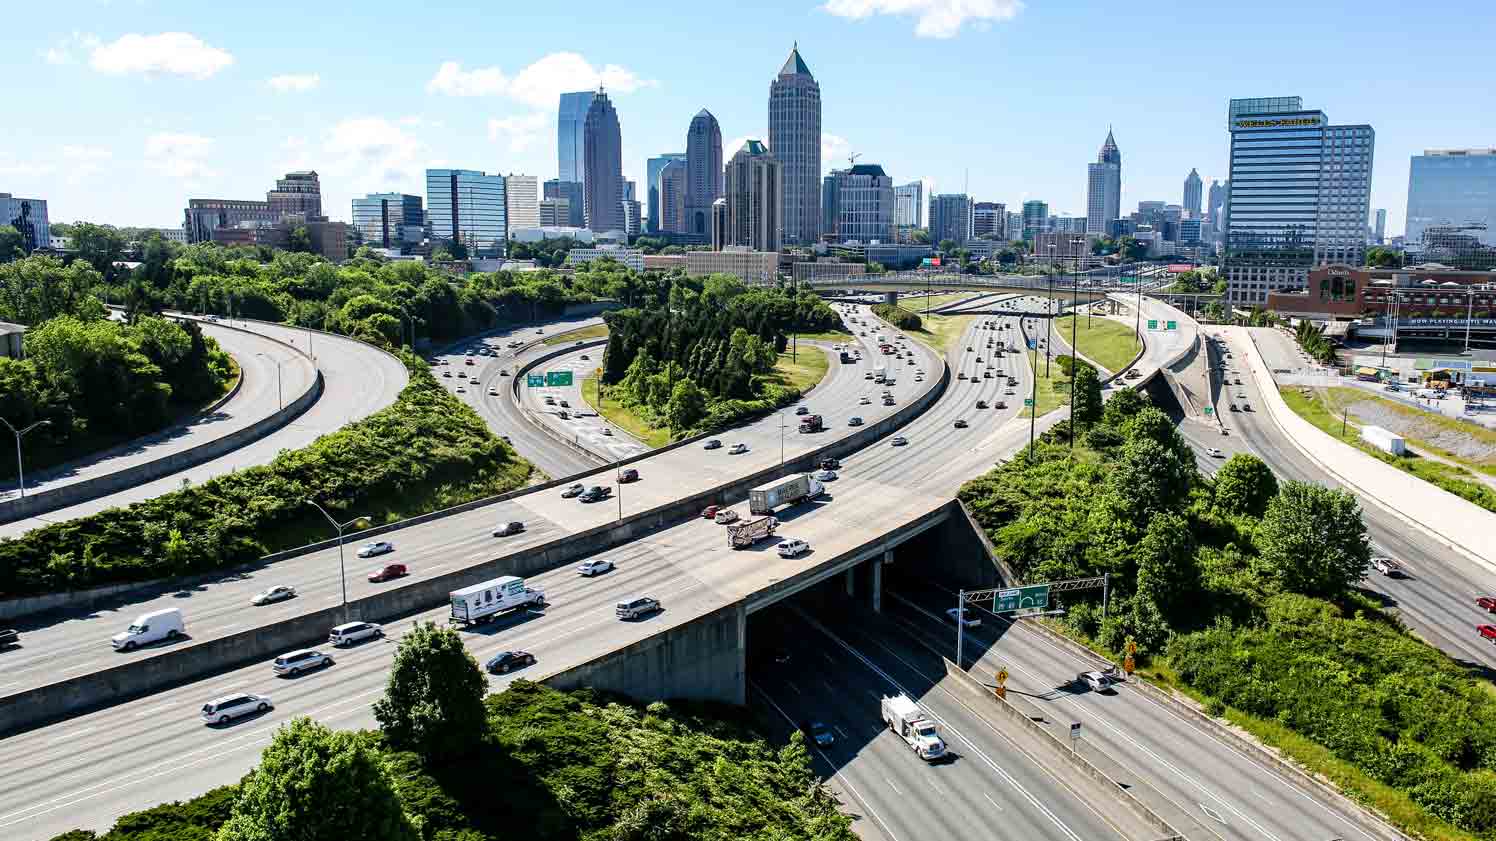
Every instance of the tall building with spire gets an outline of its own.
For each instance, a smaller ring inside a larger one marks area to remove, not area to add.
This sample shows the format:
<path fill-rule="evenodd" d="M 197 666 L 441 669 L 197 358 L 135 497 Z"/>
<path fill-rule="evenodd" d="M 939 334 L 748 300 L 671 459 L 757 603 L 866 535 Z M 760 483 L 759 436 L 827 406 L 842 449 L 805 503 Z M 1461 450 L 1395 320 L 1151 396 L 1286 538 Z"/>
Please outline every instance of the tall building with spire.
<path fill-rule="evenodd" d="M 769 150 L 783 168 L 782 224 L 784 244 L 807 246 L 817 242 L 821 217 L 821 107 L 820 88 L 798 51 L 797 43 L 772 83 L 769 98 Z"/>
<path fill-rule="evenodd" d="M 1086 234 L 1100 236 L 1108 235 L 1112 222 L 1120 217 L 1121 156 L 1110 128 L 1107 136 L 1098 154 L 1097 161 L 1088 165 L 1087 213 Z"/>
<path fill-rule="evenodd" d="M 704 107 L 693 118 L 688 129 L 687 144 L 687 162 L 686 225 L 688 233 L 710 236 L 712 232 L 712 206 L 722 192 L 723 160 L 721 131 L 717 119 Z"/>
<path fill-rule="evenodd" d="M 584 124 L 585 145 L 582 189 L 586 227 L 596 233 L 626 230 L 626 221 L 623 217 L 622 202 L 624 193 L 621 157 L 621 132 L 617 114 L 605 92 L 600 87 L 588 108 Z"/>
<path fill-rule="evenodd" d="M 1203 188 L 1202 181 L 1196 169 L 1192 168 L 1184 182 L 1183 193 L 1183 208 L 1188 219 L 1201 219 L 1202 207 L 1202 198 Z"/>

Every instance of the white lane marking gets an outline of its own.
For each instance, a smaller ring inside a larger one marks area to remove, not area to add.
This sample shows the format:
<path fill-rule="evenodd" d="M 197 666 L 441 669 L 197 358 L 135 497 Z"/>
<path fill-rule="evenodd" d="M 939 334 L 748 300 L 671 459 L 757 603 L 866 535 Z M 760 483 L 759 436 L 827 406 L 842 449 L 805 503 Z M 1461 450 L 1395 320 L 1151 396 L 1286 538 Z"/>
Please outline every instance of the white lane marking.
<path fill-rule="evenodd" d="M 992 799 L 992 796 L 985 791 L 981 793 L 983 797 L 987 798 L 987 802 L 992 804 L 999 812 L 1003 811 L 1003 807 L 999 805 L 997 801 Z"/>
<path fill-rule="evenodd" d="M 1226 820 L 1219 813 L 1200 802 L 1199 806 L 1202 812 L 1207 816 L 1223 825 L 1223 826 L 1227 824 Z"/>
<path fill-rule="evenodd" d="M 885 776 L 885 780 L 888 784 L 894 791 L 898 795 L 902 796 L 902 791 L 898 787 L 892 780 L 892 779 Z"/>
<path fill-rule="evenodd" d="M 133 714 L 135 718 L 139 718 L 146 717 L 173 707 L 178 706 L 176 703 L 167 703 L 144 709 Z"/>
<path fill-rule="evenodd" d="M 798 694 L 804 694 L 796 684 L 792 681 L 786 679 L 785 684 Z"/>
<path fill-rule="evenodd" d="M 54 744 L 64 741 L 71 740 L 91 732 L 98 728 L 91 726 L 85 728 L 58 736 L 48 740 L 48 744 Z"/>

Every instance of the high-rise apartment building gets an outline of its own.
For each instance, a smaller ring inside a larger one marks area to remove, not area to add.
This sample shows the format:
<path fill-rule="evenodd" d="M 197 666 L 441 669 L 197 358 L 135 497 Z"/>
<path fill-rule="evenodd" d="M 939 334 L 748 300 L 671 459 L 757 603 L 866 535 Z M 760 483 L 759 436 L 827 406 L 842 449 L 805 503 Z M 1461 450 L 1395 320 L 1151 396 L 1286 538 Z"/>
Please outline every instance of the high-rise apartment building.
<path fill-rule="evenodd" d="M 1186 217 L 1192 219 L 1200 219 L 1202 214 L 1202 181 L 1196 169 L 1192 168 L 1184 182 L 1182 207 Z"/>
<path fill-rule="evenodd" d="M 666 153 L 648 159 L 646 163 L 646 199 L 647 221 L 646 228 L 649 233 L 657 233 L 663 230 L 661 226 L 661 213 L 659 183 L 659 174 L 671 160 L 687 161 L 687 153 Z"/>
<path fill-rule="evenodd" d="M 1110 127 L 1108 134 L 1098 154 L 1096 162 L 1088 164 L 1086 233 L 1100 236 L 1106 234 L 1112 221 L 1120 216 L 1121 156 Z M 1031 239 L 1029 221 L 1027 217 L 1027 203 L 1025 203 L 1025 214 L 1024 239 Z"/>
<path fill-rule="evenodd" d="M 504 255 L 507 232 L 507 206 L 504 176 L 469 170 L 449 169 L 427 169 L 426 174 L 426 202 L 433 240 L 460 243 L 475 257 L 497 257 Z"/>
<path fill-rule="evenodd" d="M 272 212 L 278 218 L 290 214 L 300 214 L 306 217 L 322 217 L 322 208 L 319 175 L 314 171 L 289 172 L 282 178 L 277 180 L 275 189 L 267 192 L 267 202 Z"/>
<path fill-rule="evenodd" d="M 1022 239 L 1032 242 L 1038 233 L 1049 232 L 1049 207 L 1047 203 L 1041 200 L 1030 200 L 1024 202 L 1022 206 L 1023 221 L 1022 228 Z M 1087 223 L 1089 229 L 1091 217 L 1088 212 Z"/>
<path fill-rule="evenodd" d="M 848 169 L 834 170 L 823 180 L 822 205 L 823 219 L 821 229 L 823 235 L 833 235 L 837 242 L 893 242 L 895 200 L 892 179 L 877 164 L 857 164 Z"/>
<path fill-rule="evenodd" d="M 569 199 L 556 197 L 542 199 L 539 205 L 539 227 L 578 227 L 571 225 L 571 212 Z"/>
<path fill-rule="evenodd" d="M 973 234 L 974 238 L 1004 239 L 1006 235 L 1006 221 L 1007 217 L 1006 206 L 1002 203 L 988 202 L 975 202 L 973 209 Z"/>
<path fill-rule="evenodd" d="M 506 202 L 506 231 L 512 231 L 518 228 L 534 228 L 540 226 L 540 193 L 538 176 L 512 174 L 504 178 Z"/>
<path fill-rule="evenodd" d="M 1230 100 L 1227 125 L 1231 135 L 1230 174 L 1225 213 L 1226 249 L 1224 259 L 1228 303 L 1239 306 L 1266 305 L 1269 291 L 1303 289 L 1311 266 L 1329 263 L 1360 265 L 1364 258 L 1375 132 L 1367 125 L 1331 126 L 1323 111 L 1304 110 L 1300 96 Z"/>
<path fill-rule="evenodd" d="M 1408 193 L 1405 242 L 1411 250 L 1422 245 L 1425 230 L 1430 226 L 1449 227 L 1486 226 L 1477 236 L 1487 245 L 1496 245 L 1496 236 L 1492 232 L 1496 227 L 1496 148 L 1429 150 L 1411 159 Z"/>
<path fill-rule="evenodd" d="M 617 112 L 601 87 L 593 98 L 586 114 L 584 125 L 584 174 L 582 187 L 586 227 L 596 233 L 625 230 L 626 225 L 622 209 L 623 182 L 621 154 L 621 132 Z"/>
<path fill-rule="evenodd" d="M 376 248 L 392 249 L 401 247 L 406 244 L 419 244 L 423 233 L 423 212 L 422 201 L 420 196 L 396 193 L 376 193 L 352 200 L 352 225 L 360 234 L 363 244 Z"/>
<path fill-rule="evenodd" d="M 1375 211 L 1375 221 L 1374 228 L 1372 232 L 1372 243 L 1378 245 L 1383 245 L 1385 242 L 1385 237 L 1387 210 L 1384 208 L 1380 208 Z"/>
<path fill-rule="evenodd" d="M 585 121 L 595 93 L 591 91 L 561 93 L 558 116 L 558 181 L 583 183 L 585 179 Z"/>
<path fill-rule="evenodd" d="M 657 231 L 665 233 L 686 233 L 686 200 L 689 179 L 687 162 L 681 158 L 667 162 L 659 173 L 658 197 L 660 218 Z"/>
<path fill-rule="evenodd" d="M 911 227 L 920 228 L 924 227 L 924 196 L 923 183 L 917 181 L 909 184 L 896 186 L 894 190 L 895 194 L 895 225 L 899 227 Z"/>
<path fill-rule="evenodd" d="M 717 119 L 703 107 L 692 119 L 687 133 L 687 172 L 686 217 L 687 233 L 711 236 L 711 207 L 722 191 L 723 156 L 721 132 Z"/>
<path fill-rule="evenodd" d="M 769 150 L 783 166 L 783 241 L 790 245 L 810 246 L 817 241 L 821 219 L 821 109 L 820 88 L 799 53 L 796 45 L 770 86 L 769 105 Z"/>
<path fill-rule="evenodd" d="M 723 233 L 719 239 L 722 246 L 744 246 L 756 252 L 777 252 L 782 245 L 783 213 L 784 166 L 760 140 L 747 140 L 726 165 L 725 176 Z"/>
<path fill-rule="evenodd" d="M 19 198 L 7 193 L 0 193 L 0 224 L 8 225 L 15 228 L 21 235 L 24 250 L 28 253 L 38 248 L 51 248 L 51 235 L 46 200 Z"/>
<path fill-rule="evenodd" d="M 952 240 L 959 245 L 973 238 L 973 204 L 967 194 L 936 194 L 931 197 L 929 209 L 930 237 L 931 243 L 937 247 L 945 240 Z"/>
<path fill-rule="evenodd" d="M 626 178 L 623 182 L 623 194 L 621 202 L 621 211 L 623 215 L 626 235 L 630 237 L 638 236 L 641 232 L 641 204 L 637 199 L 635 182 Z"/>

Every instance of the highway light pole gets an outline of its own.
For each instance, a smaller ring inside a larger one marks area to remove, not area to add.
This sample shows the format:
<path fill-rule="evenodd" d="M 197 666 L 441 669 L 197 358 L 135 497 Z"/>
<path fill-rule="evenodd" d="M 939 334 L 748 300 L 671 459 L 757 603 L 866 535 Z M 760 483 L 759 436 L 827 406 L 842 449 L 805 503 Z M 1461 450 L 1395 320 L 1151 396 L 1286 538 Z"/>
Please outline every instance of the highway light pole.
<path fill-rule="evenodd" d="M 1033 464 L 1034 454 L 1034 447 L 1037 413 L 1037 349 L 1031 355 L 1032 365 L 1032 381 L 1030 407 L 1031 420 L 1030 431 L 1030 441 L 1028 453 L 1029 463 Z M 1022 320 L 1020 316 L 1020 334 L 1022 335 Z"/>
<path fill-rule="evenodd" d="M 621 500 L 622 496 L 623 484 L 620 471 L 621 463 L 621 456 L 615 458 L 615 484 L 618 490 L 617 501 L 618 520 L 621 522 L 622 518 L 622 504 Z"/>
<path fill-rule="evenodd" d="M 283 409 L 282 374 L 281 360 L 274 358 L 263 352 L 257 352 L 256 356 L 263 357 L 271 361 L 275 364 L 277 372 L 277 382 L 278 410 Z"/>
<path fill-rule="evenodd" d="M 1050 374 L 1050 365 L 1052 337 L 1052 323 L 1054 315 L 1054 273 L 1055 247 L 1052 243 L 1048 248 L 1049 252 L 1049 263 L 1047 276 L 1048 282 L 1048 297 L 1046 301 L 1046 330 L 1045 353 L 1046 360 L 1045 375 L 1047 379 Z"/>
<path fill-rule="evenodd" d="M 23 436 L 41 426 L 49 426 L 51 422 L 47 420 L 36 421 L 22 429 L 18 430 L 6 419 L 0 416 L 0 422 L 4 422 L 14 435 L 16 443 L 16 451 L 20 498 L 24 499 L 25 489 L 21 444 Z"/>
<path fill-rule="evenodd" d="M 1076 397 L 1076 389 L 1079 358 L 1077 338 L 1078 320 L 1078 303 L 1079 257 L 1076 257 L 1076 276 L 1072 278 L 1072 336 L 1071 340 L 1072 360 L 1071 398 L 1071 409 L 1069 437 L 1069 447 L 1073 454 L 1075 438 L 1075 424 L 1074 408 Z M 1076 240 L 1072 238 L 1072 246 L 1076 245 Z"/>
<path fill-rule="evenodd" d="M 344 530 L 369 519 L 367 516 L 359 516 L 340 524 L 321 505 L 310 499 L 305 499 L 306 503 L 316 508 L 336 530 L 338 537 L 338 543 L 343 616 L 345 622 L 350 620 L 346 584 L 346 571 L 344 557 Z"/>

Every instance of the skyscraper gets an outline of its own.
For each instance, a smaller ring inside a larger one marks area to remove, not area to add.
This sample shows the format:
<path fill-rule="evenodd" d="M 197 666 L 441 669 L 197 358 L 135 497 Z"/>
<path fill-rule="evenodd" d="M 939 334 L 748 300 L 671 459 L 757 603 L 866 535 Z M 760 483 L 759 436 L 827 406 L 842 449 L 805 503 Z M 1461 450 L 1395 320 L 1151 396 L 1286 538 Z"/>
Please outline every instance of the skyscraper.
<path fill-rule="evenodd" d="M 1202 181 L 1196 169 L 1192 168 L 1184 182 L 1183 199 L 1183 209 L 1188 218 L 1200 219 L 1202 211 Z"/>
<path fill-rule="evenodd" d="M 511 232 L 518 228 L 534 228 L 540 225 L 539 203 L 540 197 L 538 176 L 510 175 L 505 177 L 506 211 L 506 229 Z"/>
<path fill-rule="evenodd" d="M 1022 206 L 1023 223 L 1022 232 L 1022 238 L 1031 242 L 1038 233 L 1048 232 L 1049 228 L 1049 208 L 1047 203 L 1041 200 L 1030 200 L 1024 202 Z M 1089 213 L 1087 223 L 1089 232 L 1090 218 Z M 1110 132 L 1107 140 L 1110 142 Z"/>
<path fill-rule="evenodd" d="M 542 200 L 560 200 L 566 202 L 569 216 L 561 221 L 560 225 L 580 228 L 584 226 L 584 219 L 582 186 L 580 182 L 551 179 L 544 182 L 542 189 Z"/>
<path fill-rule="evenodd" d="M 688 167 L 686 161 L 681 159 L 674 159 L 666 163 L 659 173 L 659 208 L 660 216 L 657 231 L 668 233 L 684 233 L 686 229 L 686 212 L 685 208 L 688 182 Z"/>
<path fill-rule="evenodd" d="M 1410 247 L 1422 244 L 1424 231 L 1431 226 L 1445 227 L 1484 224 L 1486 230 L 1478 235 L 1487 245 L 1496 245 L 1496 165 L 1496 148 L 1432 150 L 1411 158 L 1408 193 L 1405 242 Z"/>
<path fill-rule="evenodd" d="M 693 118 L 688 129 L 687 142 L 687 165 L 686 224 L 689 233 L 711 236 L 711 207 L 721 193 L 723 164 L 721 134 L 718 121 L 708 110 L 702 109 Z"/>
<path fill-rule="evenodd" d="M 314 171 L 288 172 L 283 178 L 278 179 L 274 190 L 267 192 L 267 201 L 273 214 L 278 218 L 287 214 L 300 214 L 309 218 L 322 216 L 319 175 Z"/>
<path fill-rule="evenodd" d="M 1208 192 L 1206 209 L 1207 218 L 1214 224 L 1219 218 L 1224 201 L 1225 191 L 1223 187 L 1216 179 L 1212 179 Z"/>
<path fill-rule="evenodd" d="M 1360 264 L 1364 257 L 1375 132 L 1367 125 L 1331 126 L 1323 111 L 1305 110 L 1300 97 L 1230 99 L 1227 124 L 1231 135 L 1229 184 L 1225 213 L 1226 248 L 1223 260 L 1227 282 L 1227 302 L 1237 306 L 1265 305 L 1269 291 L 1305 288 L 1309 267 L 1327 263 Z"/>
<path fill-rule="evenodd" d="M 687 157 L 685 152 L 679 153 L 667 153 L 647 159 L 646 172 L 647 213 L 648 217 L 647 230 L 651 233 L 662 232 L 659 181 L 659 176 L 664 167 L 672 160 L 686 161 Z"/>
<path fill-rule="evenodd" d="M 936 194 L 930 198 L 929 215 L 930 241 L 937 247 L 943 240 L 951 240 L 959 245 L 972 238 L 973 218 L 973 207 L 970 198 L 965 194 Z"/>
<path fill-rule="evenodd" d="M 396 193 L 376 193 L 352 200 L 352 226 L 359 230 L 364 244 L 377 248 L 398 248 L 409 242 L 420 244 L 424 215 L 420 196 Z"/>
<path fill-rule="evenodd" d="M 561 93 L 558 116 L 558 181 L 581 183 L 585 181 L 585 120 L 595 94 L 591 91 Z"/>
<path fill-rule="evenodd" d="M 894 190 L 895 194 L 895 225 L 901 227 L 924 227 L 924 198 L 923 183 L 917 181 L 909 184 L 896 186 Z"/>
<path fill-rule="evenodd" d="M 848 169 L 840 170 L 833 169 L 824 179 L 822 201 L 823 213 L 822 234 L 833 234 L 838 242 L 856 241 L 866 243 L 872 241 L 893 242 L 894 200 L 893 182 L 880 166 L 873 164 L 856 164 Z"/>
<path fill-rule="evenodd" d="M 1098 154 L 1097 161 L 1088 165 L 1088 175 L 1086 233 L 1099 236 L 1105 235 L 1112 221 L 1120 217 L 1120 187 L 1121 157 L 1110 127 L 1108 134 Z M 1025 209 L 1025 239 L 1029 239 L 1030 224 Z"/>
<path fill-rule="evenodd" d="M 1372 237 L 1373 244 L 1382 245 L 1385 243 L 1385 236 L 1387 212 L 1385 208 L 1380 208 L 1375 211 L 1375 224 Z"/>
<path fill-rule="evenodd" d="M 461 243 L 474 257 L 494 257 L 503 256 L 507 231 L 506 217 L 507 213 L 504 176 L 468 170 L 442 169 L 427 169 L 426 173 L 427 211 L 432 229 L 431 235 L 434 240 Z"/>
<path fill-rule="evenodd" d="M 821 111 L 820 88 L 799 53 L 796 45 L 770 86 L 769 107 L 769 150 L 783 166 L 783 241 L 791 245 L 812 245 L 817 239 L 821 213 Z"/>
<path fill-rule="evenodd" d="M 1001 239 L 1005 234 L 1007 210 L 1003 203 L 987 202 L 976 202 L 973 209 L 973 237 L 978 238 L 990 238 Z"/>
<path fill-rule="evenodd" d="M 24 250 L 28 253 L 38 248 L 50 247 L 50 228 L 47 210 L 47 204 L 45 200 L 14 197 L 9 193 L 0 193 L 0 224 L 12 226 L 21 234 Z"/>
<path fill-rule="evenodd" d="M 596 233 L 625 230 L 626 224 L 622 209 L 623 184 L 621 154 L 621 133 L 617 112 L 601 87 L 589 105 L 584 124 L 584 142 L 583 195 L 586 227 Z"/>
<path fill-rule="evenodd" d="M 626 179 L 623 182 L 623 193 L 621 203 L 621 212 L 623 214 L 626 236 L 633 237 L 641 234 L 641 204 L 636 197 L 636 185 L 634 181 Z"/>
<path fill-rule="evenodd" d="M 755 251 L 778 251 L 781 246 L 784 178 L 784 167 L 761 141 L 750 139 L 735 153 L 726 166 L 724 198 L 725 202 L 722 245 L 745 246 Z"/>

